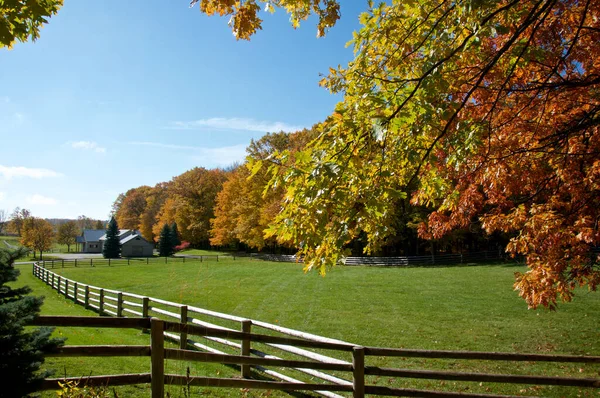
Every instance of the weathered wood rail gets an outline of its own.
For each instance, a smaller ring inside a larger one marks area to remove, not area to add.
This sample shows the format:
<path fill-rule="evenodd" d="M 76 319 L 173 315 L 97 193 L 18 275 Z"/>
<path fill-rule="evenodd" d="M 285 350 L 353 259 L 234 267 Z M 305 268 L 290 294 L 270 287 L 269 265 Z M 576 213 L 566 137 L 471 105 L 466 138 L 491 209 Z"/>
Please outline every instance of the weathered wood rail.
<path fill-rule="evenodd" d="M 362 397 L 366 394 L 396 396 L 439 397 L 455 397 L 457 393 L 385 387 L 364 384 L 367 375 L 421 379 L 546 385 L 600 388 L 600 379 L 475 373 L 385 368 L 365 365 L 365 357 L 400 357 L 503 361 L 570 362 L 600 364 L 600 356 L 548 355 L 486 352 L 417 350 L 358 346 L 353 344 L 258 321 L 144 296 L 86 285 L 63 277 L 37 264 L 33 267 L 33 274 L 67 298 L 97 311 L 102 315 L 112 315 L 117 317 L 39 317 L 34 324 L 45 326 L 139 328 L 150 329 L 151 346 L 65 346 L 56 356 L 151 356 L 151 374 L 97 376 L 85 381 L 88 385 L 116 385 L 152 383 L 152 397 L 164 397 L 164 384 L 180 384 L 198 386 L 313 391 L 325 396 L 340 397 L 339 393 L 351 392 L 354 397 Z M 210 362 L 240 365 L 242 379 L 226 379 L 164 374 L 164 359 Z M 249 380 L 251 367 L 281 381 L 267 381 Z M 189 336 L 197 336 L 210 342 L 222 344 L 223 349 L 234 350 L 235 355 L 193 340 Z M 303 381 L 285 374 L 281 368 L 303 372 L 312 378 L 308 381 Z M 208 322 L 200 317 L 220 319 L 239 326 L 238 330 Z M 179 341 L 180 349 L 164 349 L 164 337 Z M 60 379 L 48 379 L 44 385 L 45 389 L 56 388 Z M 498 395 L 460 393 L 461 397 L 501 397 Z M 309 360 L 283 359 L 281 355 L 292 354 Z M 278 356 L 265 353 L 264 349 L 277 349 Z M 258 334 L 251 329 L 259 328 L 272 334 Z M 166 321 L 157 317 L 173 319 L 177 322 Z M 325 384 L 312 382 L 315 378 L 320 380 Z M 136 316 L 127 319 L 126 314 Z M 323 351 L 335 356 L 324 355 Z M 166 310 L 173 307 L 177 310 Z"/>
<path fill-rule="evenodd" d="M 352 256 L 343 259 L 343 263 L 348 266 L 356 266 L 360 265 L 367 266 L 393 267 L 404 266 L 426 266 L 449 265 L 476 263 L 481 263 L 501 260 L 505 259 L 503 253 L 498 251 L 486 251 L 482 252 L 430 255 L 416 256 L 392 256 L 382 257 L 364 256 L 366 257 Z M 277 262 L 302 262 L 302 259 L 292 255 L 264 254 L 251 254 L 251 258 Z"/>
<path fill-rule="evenodd" d="M 165 397 L 165 385 L 205 386 L 219 388 L 236 388 L 336 392 L 351 392 L 353 397 L 362 397 L 366 394 L 393 396 L 436 397 L 510 397 L 501 395 L 485 394 L 474 394 L 374 386 L 365 384 L 365 375 L 383 375 L 392 377 L 421 378 L 444 380 L 478 381 L 544 385 L 553 385 L 600 388 L 600 379 L 468 373 L 437 371 L 420 371 L 400 369 L 385 369 L 365 365 L 365 358 L 369 356 L 399 356 L 471 359 L 600 363 L 600 356 L 565 356 L 532 354 L 494 353 L 454 351 L 431 351 L 352 346 L 343 344 L 319 342 L 295 338 L 283 338 L 275 336 L 225 330 L 165 321 L 155 318 L 117 318 L 40 316 L 31 323 L 37 326 L 132 328 L 150 329 L 150 346 L 66 346 L 49 356 L 89 357 L 106 356 L 150 356 L 150 373 L 91 376 L 87 378 L 47 378 L 40 389 L 44 390 L 59 389 L 59 382 L 70 381 L 82 381 L 89 386 L 124 385 L 150 383 L 153 398 Z M 252 357 L 248 354 L 234 355 L 209 353 L 180 349 L 164 348 L 164 337 L 167 332 L 184 332 L 190 335 L 230 338 L 250 342 L 264 342 L 347 352 L 352 353 L 352 364 L 344 364 Z M 255 366 L 270 366 L 282 368 L 331 370 L 350 373 L 353 380 L 350 385 L 249 380 L 247 375 L 242 379 L 235 379 L 169 374 L 164 373 L 164 359 L 242 365 Z"/>

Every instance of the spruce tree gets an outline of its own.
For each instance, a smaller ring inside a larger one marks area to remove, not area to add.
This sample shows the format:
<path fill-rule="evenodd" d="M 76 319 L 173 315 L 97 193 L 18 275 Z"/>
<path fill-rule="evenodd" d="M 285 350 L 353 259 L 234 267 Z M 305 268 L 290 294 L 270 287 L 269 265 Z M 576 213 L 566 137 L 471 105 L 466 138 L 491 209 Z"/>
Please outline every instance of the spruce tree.
<path fill-rule="evenodd" d="M 12 288 L 5 283 L 16 281 L 20 271 L 15 269 L 13 265 L 15 260 L 27 252 L 23 249 L 11 251 L 0 248 L 0 397 L 22 397 L 36 391 L 45 377 L 51 374 L 47 371 L 39 371 L 44 361 L 44 354 L 55 351 L 63 344 L 64 339 L 50 338 L 53 328 L 25 329 L 26 325 L 38 315 L 43 301 L 43 297 L 27 296 L 32 290 L 28 287 Z"/>
<path fill-rule="evenodd" d="M 174 246 L 173 241 L 172 230 L 168 224 L 164 224 L 163 228 L 161 230 L 158 244 L 159 256 L 166 256 L 164 257 L 171 256 L 174 252 Z"/>
<path fill-rule="evenodd" d="M 175 251 L 174 249 L 176 245 L 177 246 L 181 245 L 181 241 L 179 237 L 179 234 L 177 224 L 178 223 L 174 222 L 173 223 L 171 226 L 172 241 L 173 247 L 173 252 Z"/>
<path fill-rule="evenodd" d="M 114 217 L 111 217 L 106 234 L 106 238 L 104 242 L 102 253 L 104 258 L 120 258 L 121 254 L 121 246 L 119 238 L 119 229 L 116 221 Z"/>

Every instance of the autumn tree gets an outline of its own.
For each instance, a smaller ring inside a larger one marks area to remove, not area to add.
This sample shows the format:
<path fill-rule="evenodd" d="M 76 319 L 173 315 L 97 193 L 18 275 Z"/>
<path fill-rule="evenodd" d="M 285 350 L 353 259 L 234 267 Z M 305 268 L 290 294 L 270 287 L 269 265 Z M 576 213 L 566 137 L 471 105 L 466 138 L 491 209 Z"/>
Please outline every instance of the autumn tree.
<path fill-rule="evenodd" d="M 150 242 L 154 241 L 158 234 L 155 233 L 153 229 L 155 225 L 162 225 L 157 222 L 157 218 L 159 215 L 160 211 L 168 196 L 168 183 L 159 183 L 148 191 L 145 198 L 146 202 L 145 208 L 139 217 L 139 229 L 143 237 Z"/>
<path fill-rule="evenodd" d="M 298 27 L 301 21 L 306 20 L 312 13 L 318 16 L 317 33 L 318 37 L 324 36 L 326 31 L 336 23 L 340 16 L 340 8 L 337 0 L 315 0 L 311 1 L 299 0 L 192 0 L 189 7 L 193 7 L 198 2 L 200 11 L 208 15 L 230 16 L 230 25 L 234 35 L 238 39 L 249 40 L 252 35 L 262 28 L 262 20 L 259 15 L 262 3 L 265 11 L 272 13 L 279 8 L 290 14 L 290 21 L 294 28 Z"/>
<path fill-rule="evenodd" d="M 181 240 L 190 242 L 194 246 L 207 246 L 210 236 L 210 219 L 214 217 L 214 209 L 216 197 L 226 179 L 227 173 L 220 169 L 209 170 L 198 167 L 186 172 L 176 177 L 170 182 L 168 198 L 164 203 L 157 217 L 157 223 L 154 228 L 154 235 L 159 236 L 162 225 L 176 222 L 181 236 Z"/>
<path fill-rule="evenodd" d="M 99 230 L 105 229 L 105 225 L 103 221 L 101 220 L 97 220 L 95 224 L 94 229 Z"/>
<path fill-rule="evenodd" d="M 132 229 L 137 230 L 140 226 L 140 219 L 146 208 L 147 204 L 146 200 L 151 188 L 147 186 L 141 186 L 139 187 L 130 189 L 126 192 L 117 212 L 116 212 L 115 217 L 120 227 L 124 229 Z"/>
<path fill-rule="evenodd" d="M 119 227 L 117 222 L 113 216 L 109 222 L 104 241 L 102 253 L 104 258 L 120 258 L 121 254 L 121 244 L 119 238 Z"/>
<path fill-rule="evenodd" d="M 8 230 L 16 235 L 21 236 L 23 227 L 26 220 L 32 216 L 30 211 L 27 209 L 23 209 L 16 207 L 13 211 L 10 216 L 10 220 L 8 224 Z"/>
<path fill-rule="evenodd" d="M 79 217 L 78 215 L 76 222 L 78 227 L 80 231 L 82 231 L 86 229 L 94 229 L 95 223 L 93 219 L 84 215 L 80 215 Z"/>
<path fill-rule="evenodd" d="M 54 242 L 55 234 L 52 224 L 42 218 L 32 217 L 25 220 L 22 231 L 22 235 L 20 241 L 22 245 L 32 250 L 35 258 L 35 252 L 39 250 L 41 260 L 43 256 L 43 251 L 47 251 L 51 249 Z"/>
<path fill-rule="evenodd" d="M 5 47 L 11 48 L 17 40 L 23 42 L 31 39 L 34 41 L 39 38 L 39 32 L 42 26 L 47 23 L 49 18 L 57 13 L 60 8 L 63 4 L 63 0 L 5 0 L 0 3 L 0 48 Z"/>
<path fill-rule="evenodd" d="M 599 258 L 589 250 L 600 243 L 600 133 L 600 66 L 597 62 L 600 36 L 600 3 L 574 0 L 554 1 L 441 2 L 437 1 L 407 2 L 397 0 L 372 6 L 359 18 L 363 26 L 354 36 L 355 59 L 345 67 L 335 68 L 321 84 L 344 97 L 332 115 L 319 127 L 320 135 L 296 160 L 294 167 L 272 169 L 273 184 L 286 184 L 285 206 L 269 233 L 300 246 L 307 267 L 323 270 L 344 258 L 344 246 L 361 232 L 367 236 L 366 252 L 373 252 L 395 231 L 392 226 L 397 200 L 407 198 L 416 205 L 428 206 L 432 212 L 418 230 L 423 238 L 439 238 L 476 220 L 489 233 L 499 231 L 513 236 L 506 249 L 510 254 L 526 256 L 529 271 L 518 275 L 515 288 L 531 307 L 541 305 L 554 308 L 558 300 L 571 301 L 575 287 L 586 285 L 594 291 L 600 282 Z M 282 164 L 290 155 L 285 150 L 277 158 Z"/>
<path fill-rule="evenodd" d="M 272 245 L 276 243 L 275 239 L 265 240 L 264 234 L 265 230 L 280 210 L 284 192 L 284 186 L 271 190 L 266 190 L 270 177 L 268 173 L 270 164 L 269 160 L 275 152 L 288 150 L 295 154 L 307 144 L 315 136 L 312 130 L 305 129 L 294 133 L 269 133 L 257 140 L 252 140 L 247 149 L 248 157 L 252 162 L 251 168 L 247 162 L 229 174 L 222 190 L 218 195 L 215 207 L 215 218 L 211 220 L 211 244 L 222 246 L 241 242 L 253 248 L 261 249 L 268 245 Z"/>
<path fill-rule="evenodd" d="M 80 230 L 76 222 L 74 221 L 69 221 L 63 224 L 58 227 L 57 239 L 57 243 L 67 245 L 68 251 L 70 253 L 70 246 L 76 243 L 76 239 L 79 234 Z"/>

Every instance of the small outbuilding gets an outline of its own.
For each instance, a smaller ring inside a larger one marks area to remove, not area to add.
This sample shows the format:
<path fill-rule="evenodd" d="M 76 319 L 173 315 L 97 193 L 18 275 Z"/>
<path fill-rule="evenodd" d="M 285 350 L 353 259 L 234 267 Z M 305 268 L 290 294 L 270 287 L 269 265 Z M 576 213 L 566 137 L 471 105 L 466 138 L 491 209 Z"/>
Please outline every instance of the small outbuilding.
<path fill-rule="evenodd" d="M 149 242 L 143 238 L 140 234 L 133 234 L 121 239 L 121 255 L 124 257 L 150 257 L 153 255 L 154 245 Z"/>
<path fill-rule="evenodd" d="M 154 245 L 142 237 L 140 232 L 136 230 L 121 229 L 118 236 L 121 246 L 121 255 L 124 257 L 153 257 Z M 82 252 L 87 253 L 101 253 L 106 239 L 106 230 L 89 230 L 85 229 L 80 237 L 77 237 L 77 243 L 80 243 L 82 248 Z"/>

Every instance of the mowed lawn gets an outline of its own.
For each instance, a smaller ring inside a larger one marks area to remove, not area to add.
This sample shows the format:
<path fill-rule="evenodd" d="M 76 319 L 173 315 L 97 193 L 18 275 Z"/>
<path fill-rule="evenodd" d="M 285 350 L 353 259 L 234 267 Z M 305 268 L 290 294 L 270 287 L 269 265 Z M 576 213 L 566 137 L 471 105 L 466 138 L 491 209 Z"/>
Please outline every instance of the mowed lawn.
<path fill-rule="evenodd" d="M 525 267 L 513 265 L 492 265 L 420 268 L 341 267 L 332 269 L 325 278 L 313 273 L 304 274 L 301 265 L 244 259 L 213 261 L 107 267 L 103 266 L 54 269 L 70 279 L 102 287 L 136 293 L 268 322 L 362 345 L 427 349 L 458 349 L 463 350 L 600 355 L 600 294 L 580 289 L 572 303 L 561 304 L 558 311 L 530 310 L 513 290 L 514 272 L 525 271 Z M 542 374 L 599 378 L 600 366 L 580 364 L 554 364 L 532 367 L 528 364 L 497 364 L 484 361 L 463 365 L 455 361 L 433 361 L 438 368 L 496 373 L 517 373 L 535 370 Z M 488 391 L 540 395 L 535 387 L 524 386 L 521 390 L 497 385 L 472 383 L 458 389 L 465 391 Z M 598 396 L 598 390 L 569 390 L 550 387 L 540 391 L 545 396 Z M 428 360 L 396 360 L 375 358 L 370 361 L 381 366 L 428 367 Z M 420 387 L 453 389 L 452 382 L 432 382 L 417 382 Z M 386 378 L 385 384 L 399 385 Z"/>
<path fill-rule="evenodd" d="M 79 377 L 84 378 L 90 375 L 103 375 L 137 373 L 150 373 L 150 357 L 102 357 L 56 358 L 48 357 L 42 368 L 51 370 L 55 373 L 50 377 Z M 150 338 L 149 334 L 136 329 L 87 328 L 77 328 L 61 327 L 54 330 L 53 337 L 66 338 L 65 345 L 150 345 Z M 26 285 L 32 288 L 32 294 L 45 297 L 41 313 L 45 315 L 98 316 L 95 312 L 86 310 L 81 306 L 73 303 L 49 288 L 31 275 L 31 265 L 16 265 L 21 274 L 17 282 L 10 284 L 14 286 Z M 166 373 L 185 374 L 189 367 L 191 374 L 211 377 L 234 377 L 239 375 L 239 370 L 217 364 L 192 363 L 180 361 L 165 361 L 165 369 Z M 109 397 L 128 397 L 145 398 L 151 395 L 150 384 L 141 384 L 137 385 L 106 388 Z M 226 397 L 231 396 L 231 390 L 194 387 L 189 391 L 195 395 Z M 177 386 L 165 386 L 165 391 L 172 397 L 184 396 L 189 392 L 184 388 Z M 52 391 L 42 393 L 42 397 L 57 397 L 56 392 Z M 252 397 L 260 397 L 262 392 L 252 392 L 246 395 Z M 177 348 L 175 345 L 166 341 L 166 347 Z"/>

